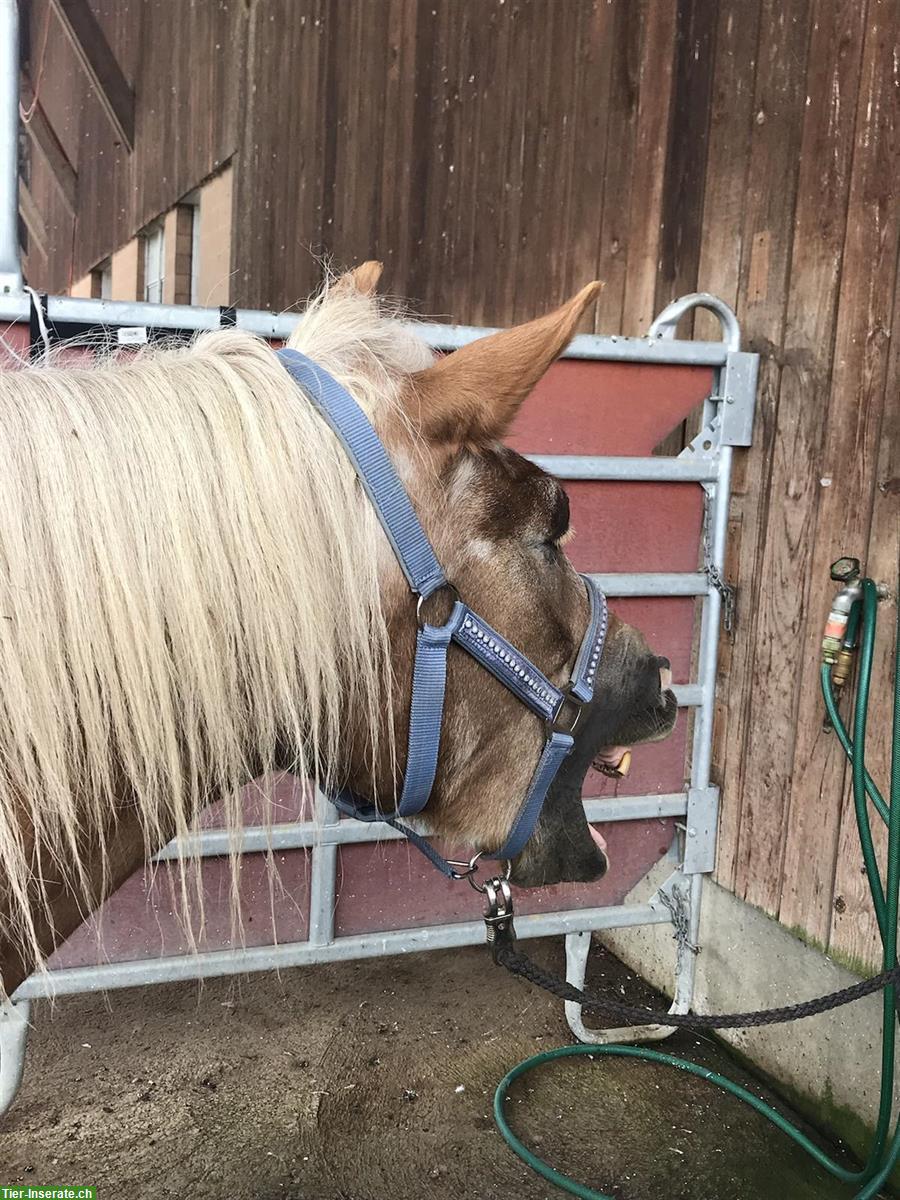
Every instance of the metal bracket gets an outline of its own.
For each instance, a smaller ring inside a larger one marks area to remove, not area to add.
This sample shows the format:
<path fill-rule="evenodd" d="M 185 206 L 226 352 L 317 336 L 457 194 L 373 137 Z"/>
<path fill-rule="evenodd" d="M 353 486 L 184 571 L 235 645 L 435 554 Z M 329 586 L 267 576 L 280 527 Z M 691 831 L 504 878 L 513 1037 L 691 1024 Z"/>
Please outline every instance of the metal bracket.
<path fill-rule="evenodd" d="M 685 832 L 684 860 L 682 869 L 684 874 L 708 873 L 714 870 L 719 801 L 719 788 L 715 786 L 704 788 L 689 788 L 688 793 L 687 813 L 684 826 Z"/>
<path fill-rule="evenodd" d="M 0 270 L 0 295 L 19 295 L 22 291 L 22 277 L 20 273 L 13 269 L 7 270 Z"/>
<path fill-rule="evenodd" d="M 716 415 L 704 425 L 678 457 L 694 456 L 711 457 L 723 446 L 751 446 L 756 403 L 756 394 L 759 366 L 759 355 L 752 353 L 730 350 L 719 376 L 718 389 L 707 398 L 717 407 Z"/>
<path fill-rule="evenodd" d="M 648 903 L 651 908 L 658 911 L 662 908 L 671 915 L 672 905 L 681 885 L 686 881 L 684 873 L 679 866 L 656 888 Z"/>
<path fill-rule="evenodd" d="M 721 444 L 731 446 L 750 446 L 752 442 L 759 364 L 759 355 L 752 353 L 732 351 L 727 354 L 725 366 L 720 375 L 719 396 L 712 398 L 720 401 L 720 430 Z"/>
<path fill-rule="evenodd" d="M 717 414 L 699 430 L 695 436 L 677 456 L 682 459 L 699 457 L 710 459 L 714 457 L 721 444 L 721 417 Z M 713 483 L 703 483 L 704 488 L 708 490 L 712 487 Z M 713 395 L 712 400 L 719 399 Z"/>

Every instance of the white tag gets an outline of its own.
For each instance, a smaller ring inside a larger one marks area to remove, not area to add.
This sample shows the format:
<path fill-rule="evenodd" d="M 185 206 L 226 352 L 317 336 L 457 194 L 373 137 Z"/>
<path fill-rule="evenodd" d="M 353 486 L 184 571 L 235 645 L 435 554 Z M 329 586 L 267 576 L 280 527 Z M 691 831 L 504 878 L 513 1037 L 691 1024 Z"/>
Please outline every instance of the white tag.
<path fill-rule="evenodd" d="M 139 345 L 146 344 L 148 340 L 147 328 L 142 326 L 140 327 L 120 327 L 117 332 L 117 340 L 119 345 Z"/>

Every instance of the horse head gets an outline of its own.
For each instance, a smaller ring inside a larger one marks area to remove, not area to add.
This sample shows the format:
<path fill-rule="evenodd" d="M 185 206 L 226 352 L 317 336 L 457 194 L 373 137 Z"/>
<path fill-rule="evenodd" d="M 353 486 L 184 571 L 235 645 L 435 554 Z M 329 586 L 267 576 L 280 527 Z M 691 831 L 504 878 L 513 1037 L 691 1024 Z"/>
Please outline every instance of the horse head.
<path fill-rule="evenodd" d="M 589 619 L 589 598 L 564 549 L 571 536 L 568 499 L 560 483 L 502 442 L 523 401 L 572 338 L 583 312 L 594 301 L 600 285 L 591 283 L 556 311 L 529 323 L 479 339 L 403 377 L 397 405 L 383 409 L 376 422 L 447 576 L 466 603 L 559 685 L 568 679 Z M 627 747 L 665 737 L 673 727 L 677 711 L 668 660 L 654 656 L 640 632 L 612 616 L 591 703 L 575 728 L 575 745 L 551 787 L 532 837 L 512 864 L 512 881 L 525 886 L 598 879 L 608 867 L 604 841 L 586 822 L 581 801 L 582 784 L 592 762 L 618 762 Z M 545 738 L 541 722 L 466 654 L 458 653 L 449 658 L 446 708 L 435 786 L 420 825 L 453 843 L 488 851 L 502 846 L 528 787 Z M 415 601 L 387 546 L 381 558 L 381 586 L 396 681 L 391 712 L 393 744 L 402 747 L 408 725 L 416 623 Z M 402 754 L 381 759 L 374 786 L 367 782 L 369 735 L 362 730 L 344 768 L 359 791 L 375 790 L 377 800 L 389 808 L 399 790 L 405 763 Z M 342 279 L 340 287 L 372 294 L 379 275 L 378 263 L 367 263 Z"/>

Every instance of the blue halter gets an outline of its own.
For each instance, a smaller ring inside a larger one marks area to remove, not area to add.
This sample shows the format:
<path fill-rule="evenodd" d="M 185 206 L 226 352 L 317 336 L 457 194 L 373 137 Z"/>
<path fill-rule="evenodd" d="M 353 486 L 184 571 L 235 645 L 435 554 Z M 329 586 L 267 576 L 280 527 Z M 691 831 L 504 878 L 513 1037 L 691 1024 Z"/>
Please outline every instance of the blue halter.
<path fill-rule="evenodd" d="M 340 440 L 355 469 L 414 594 L 418 595 L 418 629 L 413 677 L 406 771 L 401 796 L 395 812 L 387 815 L 346 788 L 329 799 L 343 812 L 365 821 L 385 821 L 408 837 L 437 867 L 453 878 L 460 875 L 428 842 L 398 820 L 420 813 L 430 798 L 435 777 L 443 717 L 448 648 L 451 640 L 475 659 L 545 723 L 548 736 L 523 803 L 501 849 L 484 856 L 508 861 L 516 857 L 532 834 L 551 783 L 575 743 L 572 735 L 581 707 L 593 698 L 595 678 L 606 636 L 609 615 L 605 596 L 588 577 L 583 576 L 590 602 L 590 619 L 566 690 L 559 689 L 530 661 L 467 606 L 448 582 L 378 435 L 357 403 L 333 377 L 297 350 L 283 349 L 276 352 L 282 364 L 319 411 Z M 429 625 L 422 617 L 423 602 L 443 589 L 457 597 L 445 625 Z M 560 719 L 566 703 L 575 711 L 567 725 Z"/>

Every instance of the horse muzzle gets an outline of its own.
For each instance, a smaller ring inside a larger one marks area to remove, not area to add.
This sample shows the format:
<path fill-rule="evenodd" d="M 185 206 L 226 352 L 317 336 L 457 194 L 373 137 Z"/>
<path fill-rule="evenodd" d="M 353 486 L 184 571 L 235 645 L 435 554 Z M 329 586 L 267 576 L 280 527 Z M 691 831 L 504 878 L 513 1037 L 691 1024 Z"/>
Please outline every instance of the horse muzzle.
<path fill-rule="evenodd" d="M 545 886 L 562 882 L 592 882 L 601 879 L 610 866 L 606 842 L 602 832 L 586 821 L 582 799 L 583 782 L 591 766 L 616 779 L 624 778 L 630 770 L 633 746 L 661 739 L 671 733 L 677 714 L 677 702 L 671 689 L 672 675 L 669 661 L 642 650 L 625 676 L 631 681 L 617 705 L 606 687 L 600 690 L 576 736 L 575 745 L 551 787 L 532 838 L 512 864 L 511 882 L 522 887 Z"/>

